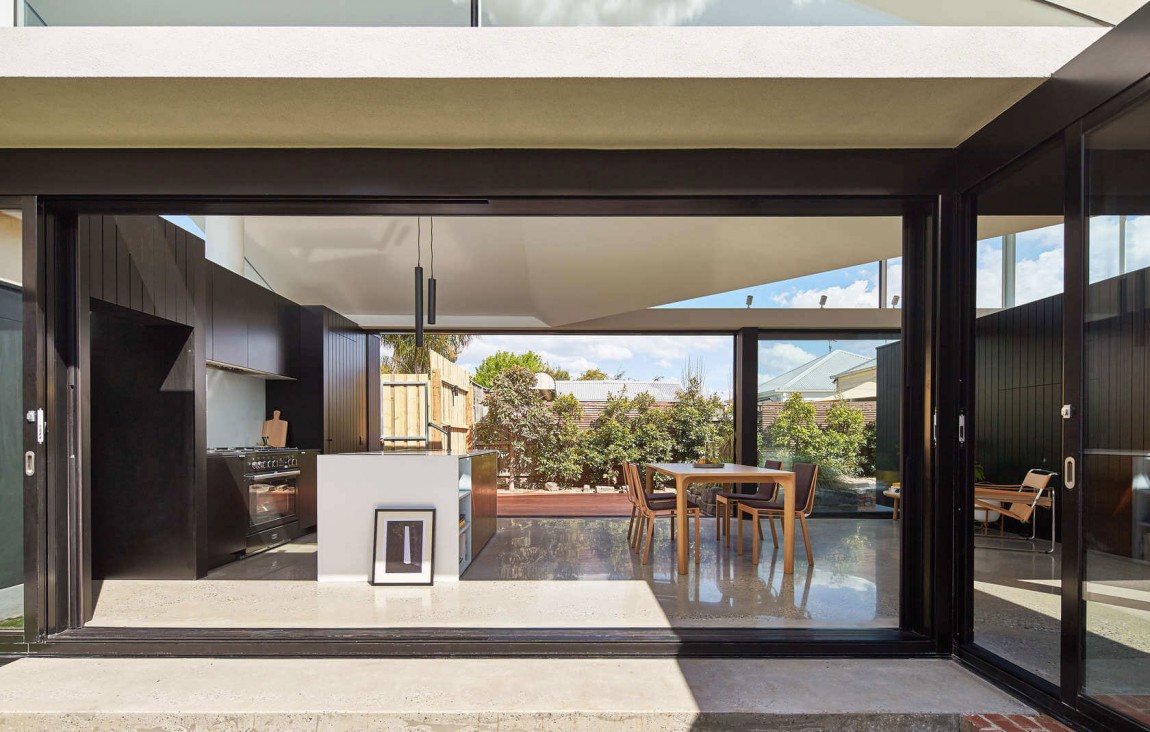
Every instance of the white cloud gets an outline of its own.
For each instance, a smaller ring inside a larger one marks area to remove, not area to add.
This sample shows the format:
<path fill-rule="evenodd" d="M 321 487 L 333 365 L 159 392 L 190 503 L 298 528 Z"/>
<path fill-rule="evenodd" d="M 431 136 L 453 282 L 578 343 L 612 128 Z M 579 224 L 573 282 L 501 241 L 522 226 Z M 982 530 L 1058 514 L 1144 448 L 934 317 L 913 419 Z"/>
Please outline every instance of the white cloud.
<path fill-rule="evenodd" d="M 615 26 L 628 25 L 651 26 L 681 25 L 696 18 L 711 4 L 712 0 L 581 0 L 574 2 L 570 0 L 483 0 L 483 13 L 494 25 L 563 26 Z"/>
<path fill-rule="evenodd" d="M 761 383 L 791 370 L 816 358 L 816 355 L 801 348 L 791 343 L 779 342 L 781 343 L 760 344 L 759 353 L 759 364 L 760 368 L 759 379 Z"/>
<path fill-rule="evenodd" d="M 826 308 L 876 308 L 878 303 L 878 289 L 869 279 L 859 279 L 844 287 L 837 286 L 815 289 L 790 291 L 774 296 L 774 300 L 780 307 L 799 308 L 820 308 L 820 300 L 823 295 L 827 296 Z"/>
<path fill-rule="evenodd" d="M 1063 268 L 1064 260 L 1063 253 L 1060 249 L 1042 252 L 1036 259 L 1021 259 L 1016 264 L 1015 304 L 1022 304 L 1050 296 L 1063 291 Z"/>

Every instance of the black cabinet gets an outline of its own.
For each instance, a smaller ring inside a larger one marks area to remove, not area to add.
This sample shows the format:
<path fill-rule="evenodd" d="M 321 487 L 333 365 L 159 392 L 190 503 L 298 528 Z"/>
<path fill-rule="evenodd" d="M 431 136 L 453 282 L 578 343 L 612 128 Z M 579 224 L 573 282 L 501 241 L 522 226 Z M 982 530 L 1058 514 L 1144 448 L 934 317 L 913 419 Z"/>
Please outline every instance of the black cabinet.
<path fill-rule="evenodd" d="M 208 360 L 279 376 L 293 376 L 298 329 L 298 305 L 263 287 L 218 265 L 209 264 L 210 295 Z"/>
<path fill-rule="evenodd" d="M 247 368 L 249 363 L 248 344 L 248 293 L 250 288 L 259 286 L 221 267 L 210 265 L 211 283 L 212 319 L 211 323 L 212 361 Z"/>
<path fill-rule="evenodd" d="M 330 454 L 378 449 L 378 438 L 369 438 L 369 423 L 378 434 L 378 419 L 369 420 L 369 396 L 375 395 L 374 410 L 378 410 L 379 339 L 365 333 L 352 321 L 324 307 L 301 307 L 298 311 L 298 364 L 295 369 L 295 382 L 268 381 L 266 390 L 268 411 L 279 410 L 289 423 L 288 444 L 304 449 L 316 449 Z"/>

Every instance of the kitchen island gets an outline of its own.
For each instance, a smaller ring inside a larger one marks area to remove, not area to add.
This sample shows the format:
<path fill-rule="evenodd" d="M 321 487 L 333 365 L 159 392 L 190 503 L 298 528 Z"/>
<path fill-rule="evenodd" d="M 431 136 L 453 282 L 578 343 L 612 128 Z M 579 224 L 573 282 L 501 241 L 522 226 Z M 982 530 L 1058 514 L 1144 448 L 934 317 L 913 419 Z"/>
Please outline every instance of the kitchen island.
<path fill-rule="evenodd" d="M 322 582 L 366 582 L 369 578 L 373 549 L 375 509 L 435 509 L 433 581 L 457 582 L 474 557 L 478 555 L 495 533 L 497 510 L 497 453 L 490 450 L 455 455 L 441 451 L 398 451 L 320 455 L 317 461 L 317 545 L 318 579 Z"/>

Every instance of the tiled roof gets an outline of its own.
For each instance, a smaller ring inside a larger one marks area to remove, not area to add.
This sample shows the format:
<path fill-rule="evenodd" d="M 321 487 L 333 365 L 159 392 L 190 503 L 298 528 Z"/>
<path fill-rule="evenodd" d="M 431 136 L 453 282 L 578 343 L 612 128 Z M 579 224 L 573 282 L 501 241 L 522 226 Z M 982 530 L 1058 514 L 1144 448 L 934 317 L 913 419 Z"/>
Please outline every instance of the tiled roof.
<path fill-rule="evenodd" d="M 833 393 L 835 389 L 833 377 L 841 373 L 852 370 L 871 359 L 861 355 L 841 350 L 835 350 L 760 384 L 759 399 L 764 399 L 772 394 L 795 392 L 822 392 Z"/>
<path fill-rule="evenodd" d="M 555 384 L 556 396 L 574 395 L 579 402 L 605 402 L 609 395 L 626 394 L 629 398 L 644 392 L 651 394 L 657 402 L 676 402 L 676 394 L 684 387 L 677 381 L 643 381 L 621 380 L 580 381 L 572 380 L 557 380 Z"/>

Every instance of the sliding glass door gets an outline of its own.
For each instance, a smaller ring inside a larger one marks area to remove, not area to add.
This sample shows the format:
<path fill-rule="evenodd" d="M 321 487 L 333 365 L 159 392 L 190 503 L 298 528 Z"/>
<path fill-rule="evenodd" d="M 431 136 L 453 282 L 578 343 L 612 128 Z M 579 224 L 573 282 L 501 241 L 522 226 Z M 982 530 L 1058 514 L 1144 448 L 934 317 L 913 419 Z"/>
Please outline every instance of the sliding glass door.
<path fill-rule="evenodd" d="M 1085 132 L 1082 142 L 1085 157 L 1083 255 L 1067 262 L 1067 287 L 1079 287 L 1081 307 L 1067 313 L 1081 336 L 1080 352 L 1066 355 L 1081 365 L 1082 379 L 1072 386 L 1081 392 L 1081 434 L 1077 446 L 1068 441 L 1068 456 L 1079 459 L 1077 485 L 1081 495 L 1081 601 L 1077 604 L 1082 625 L 1080 691 L 1085 697 L 1143 725 L 1150 725 L 1150 101 L 1145 100 Z"/>

